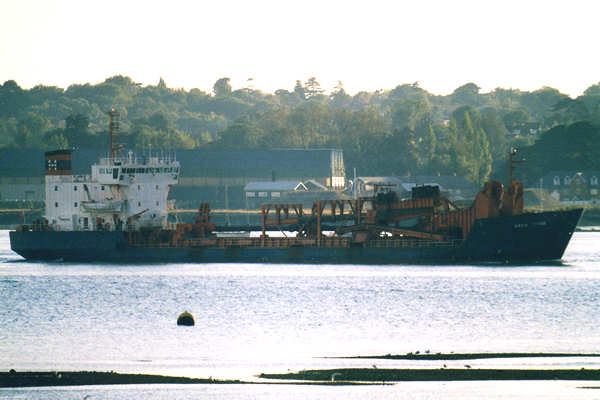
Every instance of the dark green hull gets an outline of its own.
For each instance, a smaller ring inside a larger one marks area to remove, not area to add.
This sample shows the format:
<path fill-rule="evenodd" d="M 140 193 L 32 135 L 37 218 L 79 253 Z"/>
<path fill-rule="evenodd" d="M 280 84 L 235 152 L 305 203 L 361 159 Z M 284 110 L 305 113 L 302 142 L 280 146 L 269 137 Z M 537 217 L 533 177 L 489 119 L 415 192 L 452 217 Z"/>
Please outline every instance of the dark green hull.
<path fill-rule="evenodd" d="M 234 262 L 344 264 L 454 263 L 469 262 L 535 262 L 561 259 L 582 213 L 582 208 L 573 210 L 523 214 L 518 216 L 481 219 L 475 222 L 466 240 L 454 242 L 435 242 L 395 247 L 376 247 L 378 243 L 369 243 L 347 247 L 323 246 L 264 247 L 250 246 L 188 246 L 184 247 L 146 246 L 129 246 L 125 232 L 54 231 L 40 232 L 10 232 L 11 249 L 28 260 L 62 260 L 66 261 L 126 263 L 139 262 L 176 262 L 227 263 Z"/>

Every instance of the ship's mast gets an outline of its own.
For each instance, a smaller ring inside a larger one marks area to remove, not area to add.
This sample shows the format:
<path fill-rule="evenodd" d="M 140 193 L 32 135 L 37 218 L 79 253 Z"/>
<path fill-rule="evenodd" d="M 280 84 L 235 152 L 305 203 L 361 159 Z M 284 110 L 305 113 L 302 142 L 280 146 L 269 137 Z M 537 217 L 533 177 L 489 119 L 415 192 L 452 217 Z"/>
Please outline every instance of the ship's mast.
<path fill-rule="evenodd" d="M 508 183 L 510 186 L 514 180 L 514 176 L 515 164 L 523 163 L 526 160 L 515 160 L 514 158 L 517 153 L 518 153 L 518 149 L 516 148 L 511 148 L 509 152 L 508 165 L 508 172 L 509 176 Z"/>
<path fill-rule="evenodd" d="M 119 141 L 119 131 L 120 125 L 119 123 L 120 113 L 114 109 L 111 109 L 108 113 L 110 117 L 109 127 L 109 131 L 110 141 L 109 143 L 110 159 L 114 161 L 117 156 L 120 156 L 120 152 L 123 148 L 123 145 Z"/>

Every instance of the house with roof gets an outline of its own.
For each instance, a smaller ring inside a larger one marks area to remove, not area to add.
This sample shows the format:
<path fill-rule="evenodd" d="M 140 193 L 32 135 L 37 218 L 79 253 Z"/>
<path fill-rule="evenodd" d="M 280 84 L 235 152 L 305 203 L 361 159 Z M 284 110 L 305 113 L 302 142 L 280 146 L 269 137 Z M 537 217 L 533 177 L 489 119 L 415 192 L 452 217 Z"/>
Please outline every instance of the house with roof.
<path fill-rule="evenodd" d="M 247 209 L 254 209 L 258 208 L 263 204 L 301 204 L 305 207 L 311 207 L 314 201 L 319 200 L 326 200 L 341 199 L 340 194 L 313 180 L 307 180 L 306 182 L 298 181 L 258 181 L 250 182 L 244 186 L 244 190 L 245 200 Z"/>
<path fill-rule="evenodd" d="M 540 134 L 543 130 L 542 125 L 538 122 L 529 122 L 521 124 L 506 130 L 510 135 L 515 137 L 517 136 L 536 135 Z"/>
<path fill-rule="evenodd" d="M 252 199 L 275 200 L 279 201 L 282 197 L 285 197 L 292 193 L 300 191 L 308 191 L 308 188 L 300 181 L 259 181 L 257 182 L 250 182 L 244 186 L 244 191 L 246 199 Z"/>
<path fill-rule="evenodd" d="M 600 203 L 600 188 L 598 180 L 600 177 L 600 171 L 552 171 L 540 179 L 540 186 L 558 201 L 570 203 L 584 203 L 595 204 Z"/>

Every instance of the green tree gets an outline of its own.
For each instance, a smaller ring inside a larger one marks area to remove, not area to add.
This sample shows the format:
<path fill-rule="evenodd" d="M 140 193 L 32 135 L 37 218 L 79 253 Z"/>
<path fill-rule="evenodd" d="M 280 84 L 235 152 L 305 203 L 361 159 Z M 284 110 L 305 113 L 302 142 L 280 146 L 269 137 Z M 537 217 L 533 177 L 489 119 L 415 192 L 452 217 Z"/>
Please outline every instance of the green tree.
<path fill-rule="evenodd" d="M 431 119 L 429 104 L 423 100 L 412 100 L 409 99 L 405 100 L 396 101 L 392 106 L 392 128 L 401 130 L 407 126 L 410 130 L 414 130 L 416 125 L 421 119 L 426 118 Z"/>
<path fill-rule="evenodd" d="M 487 136 L 489 143 L 489 148 L 492 155 L 492 159 L 495 161 L 504 158 L 508 149 L 507 130 L 497 110 L 492 107 L 487 107 L 480 110 L 481 120 L 481 125 Z"/>
<path fill-rule="evenodd" d="M 65 128 L 63 134 L 70 146 L 74 148 L 87 147 L 94 144 L 93 143 L 89 130 L 89 120 L 88 116 L 80 114 L 71 114 L 65 120 Z"/>
<path fill-rule="evenodd" d="M 171 128 L 171 124 L 168 118 L 164 113 L 160 112 L 155 112 L 147 118 L 147 124 L 154 129 L 159 131 L 168 132 Z"/>
<path fill-rule="evenodd" d="M 226 77 L 217 80 L 213 86 L 213 91 L 216 97 L 225 97 L 230 96 L 232 92 L 232 88 L 230 82 L 230 78 Z"/>
<path fill-rule="evenodd" d="M 329 97 L 329 104 L 334 107 L 339 108 L 345 108 L 349 106 L 352 100 L 352 97 L 348 95 L 344 89 L 342 82 L 339 80 L 334 90 Z"/>
<path fill-rule="evenodd" d="M 302 84 L 300 80 L 296 80 L 296 83 L 294 87 L 294 93 L 299 99 L 304 100 L 306 99 L 306 90 Z"/>
<path fill-rule="evenodd" d="M 505 112 L 502 118 L 503 122 L 507 129 L 512 130 L 525 123 L 529 121 L 529 115 L 526 109 L 522 108 L 518 108 L 520 109 L 515 109 Z"/>
<path fill-rule="evenodd" d="M 455 168 L 457 173 L 474 183 L 481 184 L 486 181 L 491 172 L 492 158 L 486 133 L 482 127 L 480 114 L 473 108 L 469 106 L 459 107 L 453 114 L 450 125 L 449 134 L 452 138 L 450 142 L 452 146 L 449 150 L 456 155 L 452 164 Z"/>
<path fill-rule="evenodd" d="M 26 125 L 20 123 L 17 128 L 17 133 L 14 139 L 14 142 L 18 148 L 25 148 L 34 147 L 34 140 L 33 136 Z"/>
<path fill-rule="evenodd" d="M 51 86 L 37 85 L 30 90 L 29 95 L 33 107 L 48 104 L 48 102 L 60 102 L 64 94 L 64 90 L 55 86 Z"/>
<path fill-rule="evenodd" d="M 361 91 L 357 93 L 352 97 L 352 101 L 350 107 L 355 110 L 358 110 L 363 109 L 367 107 L 371 104 L 371 100 L 372 96 L 371 94 L 365 91 Z"/>
<path fill-rule="evenodd" d="M 26 107 L 27 103 L 27 99 L 26 92 L 13 80 L 7 80 L 0 88 L 0 117 L 19 117 Z"/>
<path fill-rule="evenodd" d="M 554 119 L 552 115 L 554 107 L 561 101 L 568 98 L 568 96 L 551 87 L 544 87 L 533 92 L 523 93 L 520 97 L 519 103 L 528 111 L 532 120 L 539 122 L 543 125 L 548 127 L 553 125 Z"/>
<path fill-rule="evenodd" d="M 587 88 L 584 92 L 584 96 L 600 96 L 600 83 L 596 83 Z"/>
<path fill-rule="evenodd" d="M 68 141 L 62 133 L 62 130 L 59 131 L 61 132 L 50 136 L 48 142 L 47 140 L 48 148 L 53 149 L 68 149 L 69 145 Z"/>
<path fill-rule="evenodd" d="M 15 143 L 20 147 L 43 147 L 43 138 L 45 133 L 50 129 L 50 122 L 45 118 L 29 111 L 18 123 L 18 130 L 17 135 L 19 136 L 15 138 Z"/>
<path fill-rule="evenodd" d="M 17 121 L 13 118 L 0 118 L 0 147 L 10 147 L 14 145 L 14 140 L 17 135 Z"/>
<path fill-rule="evenodd" d="M 223 131 L 220 134 L 220 138 L 217 144 L 218 147 L 240 149 L 251 149 L 258 148 L 258 146 L 262 133 L 259 129 L 256 123 L 246 116 L 237 120 Z"/>
<path fill-rule="evenodd" d="M 433 173 L 436 168 L 434 168 L 437 151 L 437 139 L 432 122 L 430 118 L 425 117 L 420 120 L 416 126 L 415 131 L 416 140 L 418 144 L 419 160 L 419 166 L 422 172 Z"/>
<path fill-rule="evenodd" d="M 533 145 L 519 149 L 521 156 L 528 161 L 523 166 L 529 179 L 537 179 L 550 171 L 564 170 L 569 171 L 594 170 L 600 169 L 600 128 L 594 124 L 585 121 L 574 123 L 570 125 L 558 125 L 545 132 Z"/>
<path fill-rule="evenodd" d="M 502 109 L 510 109 L 514 108 L 516 104 L 518 104 L 520 93 L 520 91 L 511 89 L 496 88 L 492 94 L 494 100 L 497 108 Z"/>
<path fill-rule="evenodd" d="M 450 96 L 454 104 L 465 105 L 470 105 L 475 106 L 480 104 L 480 97 L 479 93 L 480 87 L 473 83 L 468 83 L 456 89 Z"/>
<path fill-rule="evenodd" d="M 305 97 L 308 99 L 312 99 L 324 93 L 324 91 L 315 77 L 312 77 L 308 79 L 308 80 L 305 84 Z"/>
<path fill-rule="evenodd" d="M 554 125 L 563 124 L 571 124 L 580 121 L 589 121 L 591 117 L 590 113 L 585 103 L 582 98 L 573 99 L 569 98 L 564 98 L 554 105 L 551 115 L 551 120 Z"/>
<path fill-rule="evenodd" d="M 388 97 L 388 102 L 391 103 L 396 102 L 400 100 L 410 100 L 420 102 L 429 102 L 429 95 L 426 91 L 419 87 L 419 83 L 417 82 L 411 84 L 405 84 L 399 85 L 389 92 Z"/>
<path fill-rule="evenodd" d="M 227 127 L 227 119 L 220 115 L 213 113 L 208 114 L 184 112 L 175 123 L 177 129 L 197 140 L 203 143 L 207 143 L 212 141 L 212 138 L 216 137 L 217 133 L 223 130 Z"/>

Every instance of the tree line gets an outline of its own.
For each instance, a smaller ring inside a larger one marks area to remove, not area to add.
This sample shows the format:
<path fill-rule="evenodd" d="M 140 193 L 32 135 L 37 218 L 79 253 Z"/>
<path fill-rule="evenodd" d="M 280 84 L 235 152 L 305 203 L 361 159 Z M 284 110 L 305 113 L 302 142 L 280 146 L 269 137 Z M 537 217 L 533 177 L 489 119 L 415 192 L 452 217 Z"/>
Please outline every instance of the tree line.
<path fill-rule="evenodd" d="M 591 85 L 581 96 L 574 99 L 548 86 L 532 92 L 499 88 L 483 94 L 475 83 L 467 83 L 445 96 L 429 93 L 416 83 L 399 85 L 392 89 L 348 95 L 341 82 L 327 95 L 314 77 L 296 82 L 292 90 L 281 89 L 271 93 L 265 93 L 250 86 L 233 90 L 228 77 L 215 81 L 212 94 L 196 89 L 186 90 L 168 87 L 162 78 L 157 85 L 142 86 L 126 76 L 114 76 L 98 84 L 74 84 L 65 89 L 40 85 L 28 90 L 9 79 L 0 88 L 0 147 L 39 148 L 108 148 L 108 110 L 115 108 L 121 115 L 121 140 L 127 148 L 192 149 L 197 148 L 240 149 L 275 148 L 343 148 L 347 167 L 356 167 L 361 175 L 420 175 L 455 174 L 481 184 L 495 171 L 501 171 L 509 146 L 520 147 L 530 161 L 521 172 L 533 180 L 549 169 L 598 169 L 600 146 L 600 84 Z"/>

